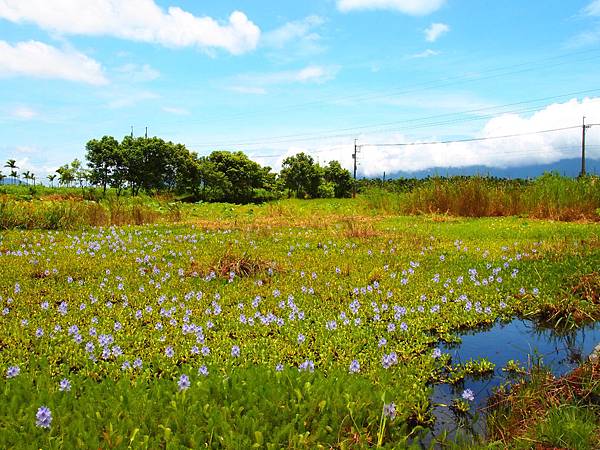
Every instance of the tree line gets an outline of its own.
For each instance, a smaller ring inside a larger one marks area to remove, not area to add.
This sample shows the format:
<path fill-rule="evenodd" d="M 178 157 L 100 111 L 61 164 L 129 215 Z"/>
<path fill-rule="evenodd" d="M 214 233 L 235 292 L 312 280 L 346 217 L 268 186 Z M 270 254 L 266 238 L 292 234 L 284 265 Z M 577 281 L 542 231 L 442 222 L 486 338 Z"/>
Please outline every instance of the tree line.
<path fill-rule="evenodd" d="M 141 192 L 150 194 L 170 192 L 195 200 L 245 203 L 275 199 L 286 195 L 301 198 L 350 197 L 355 183 L 349 171 L 341 167 L 339 161 L 331 161 L 327 166 L 321 166 L 309 155 L 301 153 L 286 158 L 279 173 L 252 160 L 244 152 L 218 150 L 205 157 L 189 150 L 182 144 L 175 143 L 156 137 L 152 138 L 125 136 L 120 142 L 111 135 L 87 141 L 86 149 L 87 168 L 78 159 L 62 166 L 47 178 L 53 187 L 57 175 L 59 186 L 79 185 L 82 189 L 90 185 L 100 187 L 105 195 L 108 188 L 114 189 L 117 195 L 128 194 L 136 196 Z M 19 178 L 15 160 L 11 159 L 6 163 L 15 184 Z M 27 182 L 31 179 L 36 177 L 28 171 Z M 7 177 L 0 173 L 0 180 Z"/>

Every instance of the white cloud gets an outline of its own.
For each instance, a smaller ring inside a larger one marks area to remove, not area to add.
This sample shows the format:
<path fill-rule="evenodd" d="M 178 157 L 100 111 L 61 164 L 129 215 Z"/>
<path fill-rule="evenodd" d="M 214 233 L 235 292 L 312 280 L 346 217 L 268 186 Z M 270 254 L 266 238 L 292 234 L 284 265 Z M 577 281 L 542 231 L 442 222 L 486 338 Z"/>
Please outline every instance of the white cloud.
<path fill-rule="evenodd" d="M 511 138 L 432 145 L 420 145 L 401 147 L 364 147 L 359 154 L 359 174 L 369 176 L 381 176 L 384 169 L 388 175 L 401 171 L 417 171 L 437 167 L 466 167 L 476 165 L 505 168 L 536 164 L 550 164 L 563 159 L 580 157 L 581 129 L 575 128 L 556 132 L 533 134 Z M 581 117 L 586 114 L 588 123 L 600 123 L 600 97 L 579 101 L 574 99 L 564 103 L 550 105 L 530 116 L 526 117 L 515 114 L 503 114 L 490 120 L 477 132 L 465 137 L 482 138 L 527 133 L 576 125 L 581 122 Z M 302 151 L 320 159 L 321 164 L 337 159 L 345 167 L 351 170 L 353 162 L 351 156 L 353 148 L 352 138 L 343 139 L 332 138 L 324 142 L 320 140 L 318 144 L 297 143 L 289 145 L 286 153 L 278 158 L 256 158 L 263 163 L 271 165 L 275 170 L 279 169 L 284 158 Z M 364 134 L 359 136 L 359 143 L 380 142 L 427 142 L 443 140 L 443 136 L 425 135 L 418 139 L 411 135 L 390 132 L 375 134 Z M 600 158 L 600 146 L 591 144 L 600 140 L 600 126 L 589 128 L 587 155 L 591 158 Z M 263 145 L 261 149 L 256 151 L 263 155 L 270 150 Z"/>
<path fill-rule="evenodd" d="M 338 9 L 345 12 L 353 10 L 373 10 L 377 9 L 391 10 L 395 10 L 409 15 L 420 16 L 429 14 L 439 9 L 445 4 L 446 0 L 337 0 Z"/>
<path fill-rule="evenodd" d="M 30 76 L 39 78 L 56 79 L 61 79 L 97 85 L 103 85 L 108 83 L 100 64 L 87 56 L 72 49 L 60 49 L 38 41 L 32 41 L 20 42 L 13 46 L 5 41 L 0 41 L 0 77 Z"/>
<path fill-rule="evenodd" d="M 600 16 L 600 0 L 594 0 L 585 7 L 583 11 L 586 15 L 593 16 Z"/>
<path fill-rule="evenodd" d="M 447 24 L 441 23 L 432 23 L 428 28 L 424 30 L 426 42 L 434 42 L 442 35 L 448 32 L 450 28 Z"/>
<path fill-rule="evenodd" d="M 228 51 L 233 54 L 239 54 L 255 49 L 260 37 L 260 29 L 242 12 L 234 10 L 226 23 L 221 23 L 210 17 L 198 17 L 176 6 L 169 7 L 166 12 L 152 0 L 90 0 L 83 2 L 79 0 L 0 0 L 0 17 L 15 23 L 33 23 L 46 30 L 59 33 L 79 35 L 103 35 L 143 42 L 154 43 L 170 47 L 181 47 L 196 46 L 203 49 L 220 48 Z"/>
<path fill-rule="evenodd" d="M 153 68 L 147 64 L 140 65 L 131 63 L 129 63 L 119 67 L 115 71 L 128 81 L 133 82 L 142 82 L 151 81 L 156 79 L 160 77 L 160 72 Z"/>
<path fill-rule="evenodd" d="M 17 106 L 9 113 L 12 117 L 23 120 L 29 120 L 34 118 L 38 116 L 38 112 L 29 107 L 25 106 Z"/>
<path fill-rule="evenodd" d="M 176 115 L 188 115 L 191 113 L 187 109 L 178 107 L 172 107 L 166 106 L 161 108 L 165 112 Z"/>
<path fill-rule="evenodd" d="M 426 49 L 425 51 L 418 53 L 410 55 L 406 58 L 413 59 L 426 58 L 434 56 L 441 54 L 440 53 L 431 49 Z"/>
<path fill-rule="evenodd" d="M 261 40 L 266 46 L 276 48 L 282 48 L 286 45 L 301 40 L 316 41 L 320 39 L 319 35 L 312 30 L 322 25 L 326 21 L 321 17 L 316 15 L 312 15 L 300 20 L 288 22 L 280 27 L 264 34 Z"/>

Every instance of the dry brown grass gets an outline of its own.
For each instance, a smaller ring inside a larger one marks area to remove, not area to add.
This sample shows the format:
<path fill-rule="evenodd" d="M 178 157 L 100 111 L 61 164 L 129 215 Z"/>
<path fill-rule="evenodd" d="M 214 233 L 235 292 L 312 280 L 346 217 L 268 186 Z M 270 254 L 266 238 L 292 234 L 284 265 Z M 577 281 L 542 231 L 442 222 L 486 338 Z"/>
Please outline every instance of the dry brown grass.
<path fill-rule="evenodd" d="M 600 272 L 594 272 L 589 274 L 579 277 L 577 281 L 571 288 L 573 294 L 582 299 L 595 304 L 600 304 Z"/>
<path fill-rule="evenodd" d="M 372 219 L 364 217 L 354 216 L 343 218 L 340 222 L 342 233 L 343 236 L 347 238 L 367 239 L 381 235 L 377 230 L 376 232 Z"/>
<path fill-rule="evenodd" d="M 232 273 L 237 277 L 253 277 L 265 273 L 270 269 L 274 271 L 278 269 L 274 262 L 266 260 L 255 255 L 251 255 L 247 252 L 240 253 L 228 247 L 223 254 L 214 260 L 207 264 L 197 261 L 193 261 L 186 272 L 187 277 L 196 275 L 205 277 L 212 273 L 220 277 L 229 278 Z"/>

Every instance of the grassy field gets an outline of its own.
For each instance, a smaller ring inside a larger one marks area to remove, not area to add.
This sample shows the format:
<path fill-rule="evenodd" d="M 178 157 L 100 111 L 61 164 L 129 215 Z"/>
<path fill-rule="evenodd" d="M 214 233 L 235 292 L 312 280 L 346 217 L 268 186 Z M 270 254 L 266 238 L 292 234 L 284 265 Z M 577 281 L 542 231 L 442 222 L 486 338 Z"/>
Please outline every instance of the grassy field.
<path fill-rule="evenodd" d="M 261 205 L 188 205 L 178 222 L 91 228 L 62 231 L 9 229 L 0 236 L 0 367 L 5 373 L 0 385 L 4 398 L 0 405 L 0 448 L 348 448 L 417 446 L 433 420 L 429 398 L 432 384 L 441 382 L 464 383 L 465 377 L 491 370 L 486 360 L 457 363 L 438 349 L 439 343 L 456 341 L 458 331 L 521 315 L 570 327 L 600 317 L 597 293 L 600 241 L 596 222 L 554 222 L 512 217 L 471 219 L 441 215 L 399 216 L 387 214 L 363 199 L 307 201 L 291 200 Z M 460 412 L 471 409 L 468 391 L 448 407 Z M 598 433 L 597 415 L 587 418 L 592 433 Z"/>
<path fill-rule="evenodd" d="M 373 182 L 369 185 L 362 179 L 362 189 L 356 201 L 324 199 L 309 202 L 285 200 L 259 204 L 237 205 L 215 203 L 201 206 L 180 201 L 190 197 L 178 197 L 174 192 L 158 195 L 118 196 L 113 188 L 105 196 L 100 188 L 51 188 L 43 186 L 0 186 L 0 229 L 49 229 L 54 230 L 77 229 L 86 226 L 100 226 L 181 222 L 191 218 L 203 219 L 210 224 L 215 215 L 235 226 L 245 223 L 253 226 L 272 225 L 286 225 L 290 218 L 300 215 L 305 219 L 320 223 L 322 215 L 371 216 L 404 215 L 438 215 L 458 217 L 524 217 L 535 219 L 600 222 L 600 179 L 596 176 L 574 179 L 553 174 L 547 174 L 534 180 L 508 180 L 478 177 L 435 178 L 423 180 L 405 180 L 408 184 L 400 190 L 393 190 L 402 185 L 391 181 L 385 189 Z M 276 197 L 285 196 L 280 191 Z"/>

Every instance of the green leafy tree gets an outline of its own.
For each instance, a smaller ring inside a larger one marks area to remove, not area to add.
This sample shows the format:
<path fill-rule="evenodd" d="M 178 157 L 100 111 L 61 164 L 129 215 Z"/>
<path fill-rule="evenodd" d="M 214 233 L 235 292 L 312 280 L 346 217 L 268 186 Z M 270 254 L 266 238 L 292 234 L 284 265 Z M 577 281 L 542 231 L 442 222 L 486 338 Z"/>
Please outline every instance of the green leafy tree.
<path fill-rule="evenodd" d="M 112 178 L 116 169 L 117 161 L 119 157 L 120 144 L 113 136 L 103 136 L 100 140 L 92 139 L 86 145 L 86 157 L 90 171 L 89 174 L 89 179 L 92 184 L 103 186 L 103 193 L 106 194 L 106 188 L 113 182 Z"/>
<path fill-rule="evenodd" d="M 88 178 L 88 171 L 84 168 L 79 160 L 76 159 L 71 162 L 70 166 L 73 176 L 74 180 L 76 180 L 83 192 L 85 182 Z"/>
<path fill-rule="evenodd" d="M 255 162 L 251 160 L 242 152 L 215 151 L 211 153 L 208 159 L 213 164 L 216 171 L 222 173 L 226 178 L 228 182 L 224 186 L 224 200 L 236 203 L 246 203 L 252 201 L 254 194 L 254 189 L 263 188 L 266 176 L 265 169 Z"/>
<path fill-rule="evenodd" d="M 299 153 L 285 159 L 282 164 L 282 168 L 280 175 L 286 188 L 295 193 L 297 198 L 306 197 L 315 198 L 319 196 L 319 186 L 321 183 L 321 169 L 319 165 L 314 163 L 313 157 L 304 153 Z"/>
<path fill-rule="evenodd" d="M 325 181 L 333 184 L 334 194 L 335 198 L 345 198 L 351 196 L 353 187 L 353 180 L 350 172 L 342 167 L 339 162 L 334 160 L 329 162 L 328 166 L 324 167 L 323 173 Z"/>
<path fill-rule="evenodd" d="M 75 176 L 72 168 L 67 164 L 65 164 L 56 170 L 59 176 L 59 184 L 62 186 L 70 186 L 75 179 Z"/>

